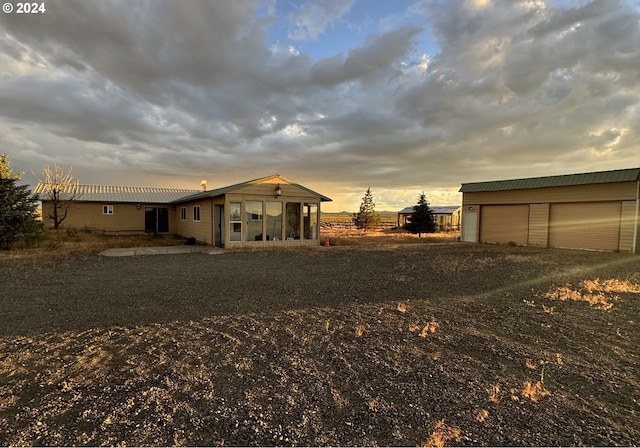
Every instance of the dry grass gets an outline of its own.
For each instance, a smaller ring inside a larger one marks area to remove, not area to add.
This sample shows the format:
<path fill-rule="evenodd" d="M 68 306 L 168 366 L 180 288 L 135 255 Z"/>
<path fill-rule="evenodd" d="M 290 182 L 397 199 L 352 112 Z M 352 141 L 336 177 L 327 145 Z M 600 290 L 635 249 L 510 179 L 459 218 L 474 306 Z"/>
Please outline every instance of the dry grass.
<path fill-rule="evenodd" d="M 458 442 L 461 438 L 461 432 L 459 428 L 451 427 L 447 426 L 444 422 L 444 419 L 437 422 L 434 430 L 427 441 L 423 442 L 420 446 L 425 447 L 443 447 L 452 442 Z"/>
<path fill-rule="evenodd" d="M 488 390 L 489 396 L 489 401 L 495 404 L 496 404 L 500 403 L 502 398 L 502 394 L 500 386 L 497 383 L 496 385 L 492 385 Z"/>
<path fill-rule="evenodd" d="M 549 391 L 545 389 L 543 384 L 540 380 L 534 383 L 527 381 L 522 389 L 521 394 L 523 397 L 528 398 L 533 402 L 538 402 L 542 398 L 550 395 Z"/>
<path fill-rule="evenodd" d="M 383 245 L 416 244 L 445 243 L 458 241 L 460 234 L 459 232 L 438 232 L 431 234 L 424 234 L 420 237 L 401 229 L 391 229 L 375 231 L 369 231 L 365 233 L 358 230 L 342 229 L 338 229 L 325 227 L 321 229 L 321 241 L 324 242 L 325 238 L 329 237 L 331 246 L 362 246 Z"/>
<path fill-rule="evenodd" d="M 640 285 L 631 282 L 627 280 L 611 279 L 607 279 L 602 281 L 598 278 L 591 280 L 583 280 L 580 285 L 583 288 L 590 292 L 594 291 L 620 293 L 631 293 L 636 294 L 640 293 Z"/>
<path fill-rule="evenodd" d="M 480 409 L 476 414 L 476 420 L 480 422 L 484 422 L 488 417 L 489 415 L 489 411 L 485 409 Z"/>
<path fill-rule="evenodd" d="M 45 263 L 50 261 L 73 258 L 114 248 L 179 245 L 184 244 L 184 239 L 169 235 L 152 235 L 107 236 L 72 228 L 45 231 L 37 241 L 28 245 L 21 242 L 15 243 L 10 251 L 0 251 L 0 262 L 7 262 L 16 265 Z"/>
<path fill-rule="evenodd" d="M 573 288 L 571 284 L 567 284 L 562 286 L 554 286 L 544 293 L 544 297 L 552 300 L 569 301 L 583 301 L 589 303 L 590 306 L 604 310 L 609 310 L 613 308 L 615 302 L 621 298 L 614 293 L 621 294 L 623 293 L 636 294 L 640 293 L 640 285 L 627 280 L 613 279 L 600 280 L 598 277 L 592 280 L 583 280 L 579 283 L 578 288 Z M 548 312 L 545 308 L 545 312 L 553 313 L 553 307 Z"/>

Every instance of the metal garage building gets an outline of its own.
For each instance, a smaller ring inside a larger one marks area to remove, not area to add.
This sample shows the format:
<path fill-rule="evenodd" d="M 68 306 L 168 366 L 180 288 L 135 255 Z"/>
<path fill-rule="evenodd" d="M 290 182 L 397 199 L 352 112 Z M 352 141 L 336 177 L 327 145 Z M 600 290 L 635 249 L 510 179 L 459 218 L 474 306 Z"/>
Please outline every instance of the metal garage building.
<path fill-rule="evenodd" d="M 640 168 L 556 176 L 470 183 L 463 183 L 460 191 L 463 195 L 462 240 L 470 242 L 495 243 L 511 243 L 534 246 L 601 250 L 616 250 L 638 253 L 640 249 L 639 233 L 640 181 Z"/>

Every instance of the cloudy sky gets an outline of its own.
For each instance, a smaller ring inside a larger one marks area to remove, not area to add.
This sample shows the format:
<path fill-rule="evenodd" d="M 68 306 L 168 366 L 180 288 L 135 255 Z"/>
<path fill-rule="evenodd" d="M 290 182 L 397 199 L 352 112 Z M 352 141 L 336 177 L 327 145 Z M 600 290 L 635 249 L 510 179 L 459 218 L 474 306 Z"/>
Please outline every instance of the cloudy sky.
<path fill-rule="evenodd" d="M 640 167 L 640 7 L 635 0 L 312 0 L 203 0 L 175 1 L 43 0 L 46 11 L 36 14 L 0 13 L 0 153 L 8 152 L 15 171 L 27 171 L 23 181 L 31 184 L 44 165 L 55 162 L 72 167 L 81 183 L 116 185 L 198 188 L 202 178 L 212 188 L 277 173 L 333 198 L 324 211 L 357 210 L 366 188 L 370 186 L 379 210 L 397 210 L 414 203 L 423 190 L 432 206 L 460 203 L 459 186 L 465 182 Z"/>

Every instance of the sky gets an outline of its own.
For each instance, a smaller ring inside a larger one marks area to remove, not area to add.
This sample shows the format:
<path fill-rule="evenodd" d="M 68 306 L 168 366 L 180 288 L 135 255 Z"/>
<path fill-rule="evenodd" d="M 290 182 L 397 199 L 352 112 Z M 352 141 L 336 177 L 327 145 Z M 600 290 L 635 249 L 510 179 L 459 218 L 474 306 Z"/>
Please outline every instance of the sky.
<path fill-rule="evenodd" d="M 333 199 L 322 211 L 357 211 L 367 188 L 371 187 L 377 210 L 396 211 L 416 203 L 422 191 L 432 206 L 460 204 L 460 183 L 640 167 L 640 5 L 634 0 L 189 0 L 44 0 L 38 14 L 0 13 L 0 153 L 8 153 L 14 171 L 25 171 L 23 182 L 34 186 L 44 165 L 58 163 L 72 170 L 81 183 L 198 189 L 203 178 L 211 189 L 277 173 Z"/>

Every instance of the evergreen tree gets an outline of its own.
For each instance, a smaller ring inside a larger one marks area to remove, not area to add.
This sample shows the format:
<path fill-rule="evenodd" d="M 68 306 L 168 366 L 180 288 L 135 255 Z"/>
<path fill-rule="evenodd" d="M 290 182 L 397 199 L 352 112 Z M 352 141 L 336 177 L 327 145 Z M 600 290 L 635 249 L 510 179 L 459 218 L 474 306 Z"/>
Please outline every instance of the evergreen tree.
<path fill-rule="evenodd" d="M 33 238 L 40 232 L 41 224 L 37 217 L 36 209 L 38 200 L 36 196 L 31 194 L 26 185 L 17 185 L 18 181 L 22 178 L 22 173 L 13 173 L 10 167 L 7 154 L 3 154 L 0 158 L 0 249 L 8 249 L 12 242 L 22 238 Z"/>
<path fill-rule="evenodd" d="M 418 234 L 420 238 L 422 233 L 432 233 L 436 231 L 436 224 L 425 195 L 424 192 L 419 196 L 418 204 L 413 207 L 413 213 L 409 219 L 409 222 L 405 225 L 405 229 L 414 234 Z"/>
<path fill-rule="evenodd" d="M 373 201 L 373 197 L 369 186 L 362 201 L 359 212 L 353 214 L 352 220 L 355 227 L 364 231 L 365 233 L 369 230 L 380 227 L 381 217 L 374 212 L 375 204 Z"/>

